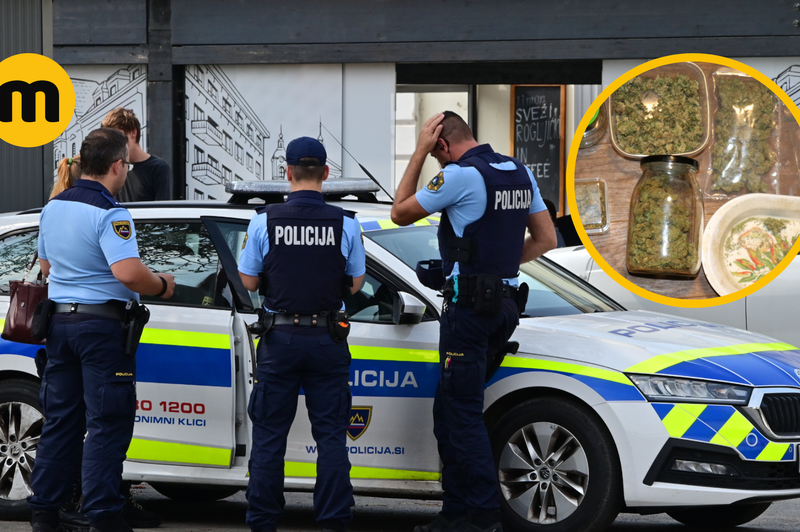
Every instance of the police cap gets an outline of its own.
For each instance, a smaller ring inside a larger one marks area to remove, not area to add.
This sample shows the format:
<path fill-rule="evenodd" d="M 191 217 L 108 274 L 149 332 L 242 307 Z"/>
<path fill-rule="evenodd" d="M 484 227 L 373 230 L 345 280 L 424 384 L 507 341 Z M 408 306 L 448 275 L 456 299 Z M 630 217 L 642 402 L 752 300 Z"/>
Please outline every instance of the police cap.
<path fill-rule="evenodd" d="M 286 148 L 286 160 L 287 164 L 294 166 L 304 165 L 309 166 L 325 165 L 327 157 L 326 150 L 321 142 L 311 137 L 300 137 L 291 141 Z M 302 158 L 316 158 L 319 162 L 316 164 L 310 164 L 304 161 L 301 165 Z"/>

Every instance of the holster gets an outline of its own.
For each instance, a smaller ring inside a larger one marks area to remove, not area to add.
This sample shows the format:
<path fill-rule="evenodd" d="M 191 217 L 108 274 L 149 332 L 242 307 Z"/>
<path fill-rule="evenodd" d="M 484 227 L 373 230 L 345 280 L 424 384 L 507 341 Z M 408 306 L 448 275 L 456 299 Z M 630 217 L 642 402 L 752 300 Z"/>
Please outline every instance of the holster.
<path fill-rule="evenodd" d="M 345 275 L 342 280 L 341 290 L 342 294 L 342 298 L 345 299 L 352 295 L 351 289 L 353 286 L 353 276 Z"/>
<path fill-rule="evenodd" d="M 339 310 L 340 311 L 329 312 L 328 317 L 329 331 L 334 341 L 338 343 L 344 343 L 346 340 L 350 332 L 350 327 L 349 320 L 345 311 Z"/>
<path fill-rule="evenodd" d="M 523 315 L 525 311 L 529 294 L 529 286 L 525 283 L 521 283 L 517 289 L 516 296 L 515 300 L 518 308 L 519 316 Z"/>
<path fill-rule="evenodd" d="M 135 357 L 138 346 L 144 329 L 150 318 L 150 310 L 145 306 L 132 299 L 126 303 L 123 323 L 125 355 L 132 358 Z"/>
<path fill-rule="evenodd" d="M 31 337 L 40 341 L 45 339 L 48 331 L 51 315 L 52 315 L 55 303 L 51 300 L 46 298 L 39 302 L 35 308 L 31 324 Z"/>
<path fill-rule="evenodd" d="M 275 314 L 268 312 L 262 307 L 257 310 L 258 320 L 247 326 L 248 331 L 255 337 L 261 337 L 267 334 L 274 326 Z"/>
<path fill-rule="evenodd" d="M 485 382 L 488 382 L 500 367 L 506 354 L 516 354 L 519 348 L 519 343 L 514 341 L 515 342 L 508 342 L 487 361 Z"/>
<path fill-rule="evenodd" d="M 504 286 L 503 279 L 498 276 L 490 274 L 478 274 L 473 291 L 473 298 L 474 308 L 479 314 L 493 315 L 498 313 L 501 309 L 504 296 Z"/>

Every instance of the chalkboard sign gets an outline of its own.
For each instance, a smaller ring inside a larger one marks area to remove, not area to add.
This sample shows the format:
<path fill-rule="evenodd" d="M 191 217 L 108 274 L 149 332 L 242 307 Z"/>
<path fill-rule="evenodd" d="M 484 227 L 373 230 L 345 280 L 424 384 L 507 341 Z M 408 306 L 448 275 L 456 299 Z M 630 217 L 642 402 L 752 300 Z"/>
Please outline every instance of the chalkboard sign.
<path fill-rule="evenodd" d="M 529 168 L 535 177 L 543 198 L 553 201 L 560 217 L 564 212 L 565 140 L 565 124 L 562 118 L 565 105 L 565 85 L 511 85 L 511 150 L 513 155 Z"/>

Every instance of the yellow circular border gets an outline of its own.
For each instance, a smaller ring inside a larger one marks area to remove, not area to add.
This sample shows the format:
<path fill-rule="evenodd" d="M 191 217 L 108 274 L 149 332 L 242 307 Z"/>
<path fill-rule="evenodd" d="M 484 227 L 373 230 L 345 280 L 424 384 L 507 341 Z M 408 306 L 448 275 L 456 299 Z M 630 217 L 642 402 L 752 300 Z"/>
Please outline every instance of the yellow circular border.
<path fill-rule="evenodd" d="M 575 227 L 583 243 L 596 263 L 613 279 L 633 293 L 656 303 L 685 308 L 705 308 L 733 302 L 751 294 L 765 286 L 779 275 L 800 252 L 800 238 L 796 241 L 785 257 L 771 272 L 755 283 L 732 294 L 699 300 L 674 298 L 655 293 L 644 289 L 627 279 L 611 267 L 593 245 L 581 222 L 574 192 L 575 182 L 575 169 L 579 146 L 590 119 L 618 88 L 628 81 L 642 73 L 660 66 L 683 62 L 697 62 L 712 63 L 734 68 L 751 76 L 767 86 L 788 108 L 796 120 L 800 123 L 800 110 L 783 90 L 769 78 L 752 67 L 732 59 L 710 54 L 688 53 L 667 56 L 647 62 L 634 68 L 618 78 L 605 89 L 601 93 L 590 106 L 576 129 L 570 148 L 567 167 L 567 190 L 571 191 L 568 198 L 568 203 Z"/>

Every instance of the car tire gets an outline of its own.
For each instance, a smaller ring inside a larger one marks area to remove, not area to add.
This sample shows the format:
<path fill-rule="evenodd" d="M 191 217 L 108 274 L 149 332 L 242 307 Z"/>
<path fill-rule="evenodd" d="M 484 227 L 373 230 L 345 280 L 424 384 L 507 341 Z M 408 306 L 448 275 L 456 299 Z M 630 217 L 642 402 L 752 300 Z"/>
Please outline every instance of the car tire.
<path fill-rule="evenodd" d="M 687 526 L 705 529 L 721 529 L 735 527 L 750 522 L 764 513 L 770 506 L 772 502 L 737 505 L 707 506 L 668 511 L 669 516 Z"/>
<path fill-rule="evenodd" d="M 240 491 L 242 488 L 234 486 L 213 486 L 172 483 L 151 482 L 150 485 L 157 491 L 166 497 L 179 502 L 212 502 L 226 498 Z"/>
<path fill-rule="evenodd" d="M 23 379 L 7 379 L 0 382 L 0 466 L 0 473 L 0 520 L 29 520 L 30 510 L 26 499 L 32 492 L 30 485 L 31 472 L 35 461 L 36 451 L 44 422 L 44 417 L 39 404 L 39 383 Z"/>
<path fill-rule="evenodd" d="M 617 516 L 623 504 L 622 477 L 616 449 L 610 434 L 601 421 L 586 408 L 572 401 L 550 397 L 534 398 L 518 405 L 501 418 L 491 434 L 501 493 L 501 506 L 505 528 L 520 532 L 598 532 L 606 530 Z"/>

